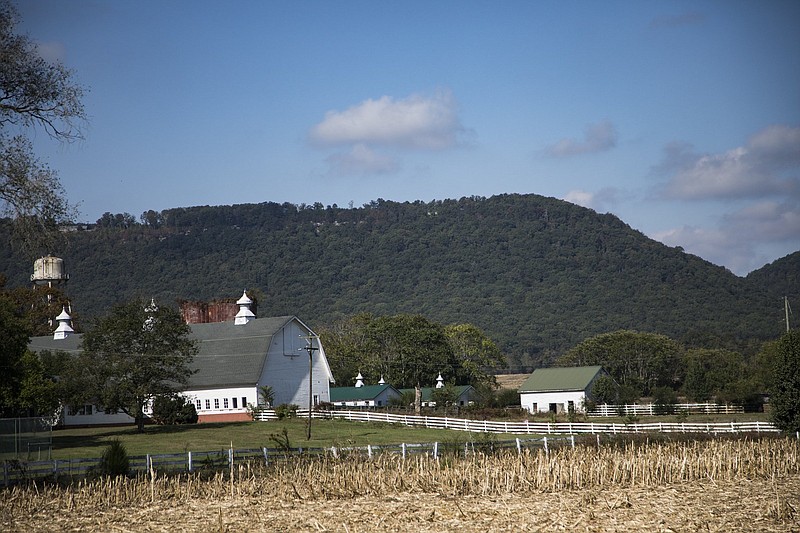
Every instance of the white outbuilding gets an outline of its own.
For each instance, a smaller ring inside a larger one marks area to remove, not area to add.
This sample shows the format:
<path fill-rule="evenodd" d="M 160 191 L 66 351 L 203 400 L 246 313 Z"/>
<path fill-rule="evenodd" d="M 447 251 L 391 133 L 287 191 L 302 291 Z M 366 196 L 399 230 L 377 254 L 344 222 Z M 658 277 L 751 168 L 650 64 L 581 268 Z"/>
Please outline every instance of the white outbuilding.
<path fill-rule="evenodd" d="M 583 412 L 587 401 L 591 399 L 591 392 L 595 381 L 606 373 L 601 366 L 583 366 L 575 367 L 541 368 L 535 370 L 519 389 L 521 406 L 533 414 L 550 412 L 554 413 Z"/>

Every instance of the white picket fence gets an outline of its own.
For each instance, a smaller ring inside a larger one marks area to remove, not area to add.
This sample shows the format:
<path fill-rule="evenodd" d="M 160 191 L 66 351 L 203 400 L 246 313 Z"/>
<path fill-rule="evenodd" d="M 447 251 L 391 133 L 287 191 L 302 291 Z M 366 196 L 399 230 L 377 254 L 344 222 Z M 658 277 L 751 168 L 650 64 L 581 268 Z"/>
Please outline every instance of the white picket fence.
<path fill-rule="evenodd" d="M 757 421 L 753 422 L 697 423 L 690 422 L 614 423 L 597 423 L 593 422 L 575 423 L 568 422 L 558 423 L 544 423 L 525 421 L 501 421 L 475 420 L 446 417 L 420 416 L 370 411 L 333 410 L 329 411 L 312 411 L 312 418 L 335 418 L 363 422 L 379 422 L 397 424 L 408 426 L 473 432 L 548 435 L 642 433 L 652 432 L 675 433 L 705 433 L 710 434 L 733 433 L 780 433 L 771 423 Z M 297 417 L 308 418 L 308 410 L 298 410 Z M 270 417 L 262 420 L 275 420 L 273 413 Z"/>
<path fill-rule="evenodd" d="M 614 405 L 604 404 L 596 406 L 594 410 L 588 412 L 587 416 L 594 417 L 625 416 L 631 415 L 636 416 L 654 416 L 659 414 L 659 406 L 650 402 L 649 404 L 636 404 Z M 666 406 L 661 406 L 662 411 L 665 407 L 676 413 L 683 412 L 697 414 L 739 414 L 744 413 L 744 407 L 740 405 L 736 405 L 709 403 L 683 403 Z"/>

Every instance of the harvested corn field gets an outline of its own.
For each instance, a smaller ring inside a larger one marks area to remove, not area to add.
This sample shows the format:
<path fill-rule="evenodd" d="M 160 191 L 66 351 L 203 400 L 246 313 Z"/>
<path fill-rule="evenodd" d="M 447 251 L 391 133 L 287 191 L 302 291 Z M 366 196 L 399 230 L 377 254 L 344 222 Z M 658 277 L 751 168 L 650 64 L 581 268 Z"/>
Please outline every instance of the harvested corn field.
<path fill-rule="evenodd" d="M 552 530 L 621 531 L 637 530 L 788 531 L 800 527 L 800 447 L 795 439 L 763 439 L 617 446 L 563 448 L 557 450 L 445 458 L 380 456 L 369 459 L 357 456 L 294 461 L 268 468 L 239 466 L 233 472 L 164 476 L 153 473 L 147 478 L 85 481 L 64 487 L 53 485 L 8 488 L 0 503 L 0 527 L 5 530 L 123 530 L 218 531 L 263 530 L 351 531 L 446 530 L 479 531 Z"/>

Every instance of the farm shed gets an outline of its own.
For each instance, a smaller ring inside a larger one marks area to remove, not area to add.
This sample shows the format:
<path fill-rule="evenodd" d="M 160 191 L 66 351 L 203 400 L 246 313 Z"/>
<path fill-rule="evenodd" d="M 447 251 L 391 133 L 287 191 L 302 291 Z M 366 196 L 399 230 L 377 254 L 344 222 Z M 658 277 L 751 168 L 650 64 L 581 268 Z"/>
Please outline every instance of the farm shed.
<path fill-rule="evenodd" d="M 372 385 L 348 387 L 332 387 L 330 390 L 330 401 L 332 405 L 344 407 L 380 407 L 387 406 L 392 398 L 400 398 L 400 392 L 389 384 L 381 384 L 377 385 Z"/>
<path fill-rule="evenodd" d="M 274 393 L 274 404 L 296 404 L 305 408 L 309 403 L 309 363 L 305 338 L 312 337 L 314 346 L 311 400 L 314 405 L 330 401 L 330 383 L 335 382 L 326 358 L 324 349 L 313 331 L 298 318 L 294 316 L 255 318 L 247 305 L 247 296 L 239 300 L 240 310 L 235 319 L 216 323 L 190 324 L 190 338 L 197 341 L 199 351 L 191 366 L 196 371 L 189 379 L 188 387 L 182 394 L 194 402 L 200 422 L 250 420 L 246 407 L 259 404 L 258 389 L 262 386 L 270 386 Z M 123 413 L 107 413 L 100 405 L 67 406 L 64 415 L 64 426 L 133 423 L 133 419 Z M 33 337 L 28 348 L 36 353 L 46 350 L 53 352 L 62 351 L 76 355 L 80 353 L 81 335 L 72 333 L 59 338 L 55 336 Z"/>
<path fill-rule="evenodd" d="M 606 373 L 601 366 L 583 366 L 575 367 L 541 368 L 535 370 L 519 389 L 521 406 L 532 413 L 552 412 L 559 413 L 574 411 L 584 411 L 586 400 L 591 398 L 591 390 L 594 383 L 598 378 Z"/>

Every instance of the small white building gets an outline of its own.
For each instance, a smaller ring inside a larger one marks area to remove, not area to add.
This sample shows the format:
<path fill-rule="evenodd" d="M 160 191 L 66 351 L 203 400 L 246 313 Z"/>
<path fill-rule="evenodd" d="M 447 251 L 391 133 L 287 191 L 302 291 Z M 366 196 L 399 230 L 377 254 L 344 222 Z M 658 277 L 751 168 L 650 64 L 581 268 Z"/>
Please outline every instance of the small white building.
<path fill-rule="evenodd" d="M 591 399 L 591 392 L 594 382 L 601 376 L 607 374 L 601 366 L 584 366 L 582 367 L 564 367 L 536 369 L 519 389 L 521 406 L 533 414 L 550 412 L 554 413 L 579 412 L 584 412 L 587 399 Z"/>

